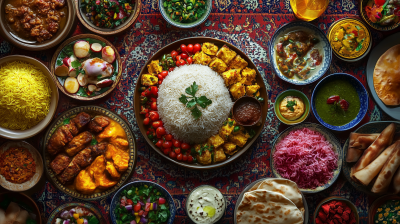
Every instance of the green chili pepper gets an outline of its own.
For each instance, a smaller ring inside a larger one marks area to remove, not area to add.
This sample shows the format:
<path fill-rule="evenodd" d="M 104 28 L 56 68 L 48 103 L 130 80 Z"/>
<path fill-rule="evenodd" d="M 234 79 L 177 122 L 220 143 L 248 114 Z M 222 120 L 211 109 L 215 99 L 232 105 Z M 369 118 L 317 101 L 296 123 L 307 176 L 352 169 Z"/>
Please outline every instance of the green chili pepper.
<path fill-rule="evenodd" d="M 235 126 L 234 128 L 234 132 L 236 132 L 240 130 L 240 127 L 239 126 Z"/>

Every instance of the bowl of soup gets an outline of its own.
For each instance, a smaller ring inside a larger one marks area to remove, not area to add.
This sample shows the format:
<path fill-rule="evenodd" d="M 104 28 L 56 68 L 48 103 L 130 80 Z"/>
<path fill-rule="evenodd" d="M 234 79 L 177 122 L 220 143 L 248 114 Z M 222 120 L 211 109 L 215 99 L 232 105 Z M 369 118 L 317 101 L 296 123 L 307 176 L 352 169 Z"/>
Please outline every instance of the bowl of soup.
<path fill-rule="evenodd" d="M 348 130 L 356 126 L 364 117 L 368 108 L 368 94 L 362 83 L 356 78 L 351 75 L 343 73 L 336 73 L 328 76 L 321 80 L 316 86 L 313 91 L 311 99 L 311 108 L 317 120 L 323 125 L 331 130 L 340 131 Z"/>

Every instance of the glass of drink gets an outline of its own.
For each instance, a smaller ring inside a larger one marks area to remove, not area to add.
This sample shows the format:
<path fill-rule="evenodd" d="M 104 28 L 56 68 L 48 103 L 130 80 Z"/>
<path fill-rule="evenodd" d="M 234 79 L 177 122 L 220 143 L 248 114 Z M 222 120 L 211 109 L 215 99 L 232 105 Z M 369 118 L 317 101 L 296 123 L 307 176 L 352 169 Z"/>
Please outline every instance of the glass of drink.
<path fill-rule="evenodd" d="M 311 21 L 317 18 L 322 14 L 323 14 L 327 7 L 329 3 L 329 0 L 290 0 L 290 4 L 293 11 L 296 17 L 302 20 L 307 21 Z"/>

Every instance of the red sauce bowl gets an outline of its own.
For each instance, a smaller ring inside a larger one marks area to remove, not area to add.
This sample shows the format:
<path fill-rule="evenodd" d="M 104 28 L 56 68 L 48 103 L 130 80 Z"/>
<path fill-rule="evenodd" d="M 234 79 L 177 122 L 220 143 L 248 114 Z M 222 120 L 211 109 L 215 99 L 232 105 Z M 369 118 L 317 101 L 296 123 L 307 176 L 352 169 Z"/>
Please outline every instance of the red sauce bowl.
<path fill-rule="evenodd" d="M 234 104 L 232 108 L 232 113 L 233 117 L 237 124 L 241 125 L 242 126 L 251 126 L 255 125 L 261 120 L 262 112 L 262 106 L 261 104 L 256 98 L 248 96 L 244 96 L 240 98 L 234 103 Z M 258 118 L 254 119 L 255 120 L 251 123 L 245 123 L 241 122 L 240 116 L 238 116 L 238 112 L 237 110 L 244 104 L 246 104 L 249 103 L 258 107 L 259 111 L 259 113 Z"/>

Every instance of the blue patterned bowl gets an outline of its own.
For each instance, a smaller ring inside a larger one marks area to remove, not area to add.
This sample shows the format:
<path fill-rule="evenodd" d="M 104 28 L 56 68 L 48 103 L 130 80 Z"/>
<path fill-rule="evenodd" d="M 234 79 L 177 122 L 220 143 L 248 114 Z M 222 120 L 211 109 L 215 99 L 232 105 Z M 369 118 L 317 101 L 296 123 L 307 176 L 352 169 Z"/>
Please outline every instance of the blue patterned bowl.
<path fill-rule="evenodd" d="M 354 127 L 361 122 L 365 115 L 368 109 L 368 92 L 360 81 L 356 78 L 351 75 L 344 73 L 334 73 L 322 79 L 315 87 L 312 94 L 311 101 L 311 107 L 314 115 L 319 122 L 326 127 L 332 130 L 339 131 L 343 131 L 348 130 Z M 360 100 L 360 110 L 356 118 L 346 124 L 341 126 L 337 126 L 331 125 L 323 121 L 321 117 L 317 113 L 315 105 L 315 96 L 321 87 L 324 83 L 334 80 L 338 79 L 345 80 L 352 84 L 356 90 Z"/>
<path fill-rule="evenodd" d="M 100 224 L 105 224 L 106 222 L 102 216 L 102 215 L 98 210 L 95 205 L 89 203 L 83 202 L 70 202 L 72 203 L 67 203 L 60 206 L 53 210 L 49 217 L 47 221 L 48 224 L 52 224 L 55 223 L 57 217 L 59 217 L 59 213 L 64 210 L 66 209 L 70 209 L 76 207 L 82 207 L 87 209 L 95 215 L 99 220 Z"/>
<path fill-rule="evenodd" d="M 328 142 L 330 142 L 338 156 L 337 164 L 337 168 L 333 172 L 333 176 L 327 183 L 323 185 L 313 189 L 309 188 L 299 188 L 302 193 L 317 193 L 330 187 L 338 178 L 342 168 L 343 155 L 343 151 L 340 142 L 333 133 L 332 133 L 327 129 L 321 125 L 313 123 L 300 123 L 302 124 L 295 125 L 288 128 L 282 132 L 280 134 L 275 140 L 272 146 L 270 157 L 270 164 L 271 170 L 275 178 L 283 178 L 275 168 L 274 163 L 273 155 L 275 154 L 276 149 L 276 145 L 287 136 L 290 132 L 301 129 L 307 128 L 313 131 L 316 131 L 322 134 Z"/>
<path fill-rule="evenodd" d="M 165 223 L 169 224 L 173 224 L 175 216 L 177 210 L 173 199 L 169 192 L 164 188 L 158 184 L 153 182 L 147 181 L 136 181 L 129 183 L 120 188 L 113 197 L 110 207 L 110 214 L 112 223 L 114 224 L 118 223 L 114 212 L 120 202 L 121 194 L 123 190 L 130 188 L 133 186 L 137 187 L 145 185 L 150 186 L 151 186 L 161 192 L 161 194 L 166 200 L 169 206 L 170 216 L 167 222 Z"/>
<path fill-rule="evenodd" d="M 292 22 L 285 25 L 276 30 L 270 41 L 269 46 L 269 54 L 272 67 L 275 73 L 283 80 L 296 85 L 306 85 L 311 83 L 317 80 L 325 74 L 328 70 L 332 60 L 332 49 L 330 43 L 325 34 L 322 30 L 315 26 L 307 22 L 299 21 L 295 21 L 297 22 Z M 275 47 L 280 37 L 292 31 L 296 31 L 297 30 L 301 30 L 316 35 L 321 42 L 317 44 L 320 45 L 320 49 L 323 49 L 323 59 L 322 63 L 307 80 L 298 80 L 294 78 L 289 78 L 282 74 L 277 65 L 276 58 L 276 51 Z"/>

